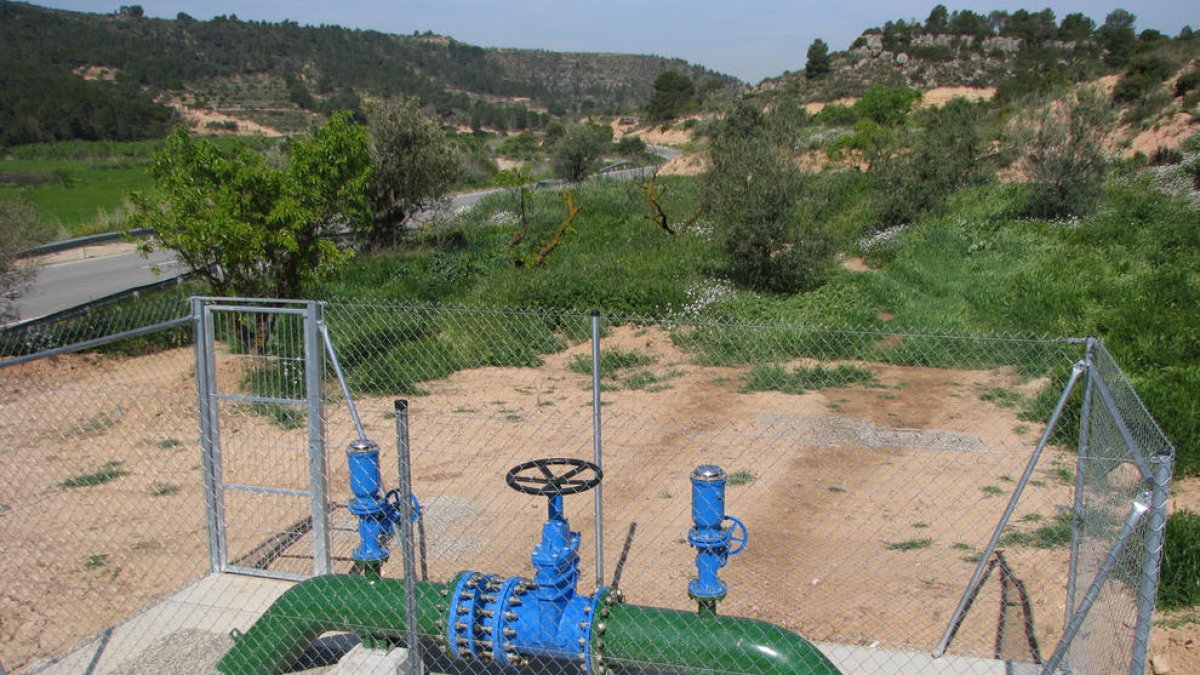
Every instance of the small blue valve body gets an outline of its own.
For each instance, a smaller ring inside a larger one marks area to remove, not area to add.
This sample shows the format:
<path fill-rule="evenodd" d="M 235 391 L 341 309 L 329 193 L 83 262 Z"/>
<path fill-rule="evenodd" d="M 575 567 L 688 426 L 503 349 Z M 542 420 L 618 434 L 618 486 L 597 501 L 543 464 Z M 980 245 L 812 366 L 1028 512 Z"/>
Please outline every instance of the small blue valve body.
<path fill-rule="evenodd" d="M 748 531 L 741 521 L 725 513 L 725 491 L 727 476 L 718 465 L 700 465 L 691 473 L 693 526 L 688 533 L 688 543 L 696 549 L 697 577 L 691 580 L 688 586 L 688 595 L 699 603 L 702 612 L 715 612 L 715 604 L 726 596 L 728 588 L 726 583 L 719 578 L 718 573 L 732 555 L 736 555 L 744 549 L 748 539 Z M 732 523 L 729 527 L 724 526 L 727 520 Z"/>

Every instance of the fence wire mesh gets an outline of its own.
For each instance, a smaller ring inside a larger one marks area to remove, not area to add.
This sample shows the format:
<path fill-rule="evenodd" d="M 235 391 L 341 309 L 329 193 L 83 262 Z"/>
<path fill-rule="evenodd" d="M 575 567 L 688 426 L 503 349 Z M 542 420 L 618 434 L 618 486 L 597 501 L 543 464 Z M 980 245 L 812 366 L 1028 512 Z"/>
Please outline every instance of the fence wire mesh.
<path fill-rule="evenodd" d="M 1063 636 L 1070 604 L 1079 608 L 1135 498 L 1149 488 L 1136 458 L 1170 457 L 1171 449 L 1102 345 L 1091 349 L 1089 374 L 1071 395 L 1027 484 L 1020 480 L 1075 364 L 1089 359 L 1082 340 L 972 336 L 728 322 L 686 322 L 604 317 L 601 322 L 602 556 L 596 556 L 597 509 L 591 492 L 562 496 L 564 515 L 580 536 L 578 577 L 560 582 L 560 602 L 541 605 L 542 591 L 510 577 L 535 578 L 531 560 L 547 519 L 547 498 L 512 491 L 504 476 L 516 464 L 543 457 L 594 459 L 592 331 L 586 314 L 542 310 L 313 303 L 305 306 L 325 323 L 365 435 L 379 444 L 384 489 L 397 485 L 396 399 L 407 399 L 412 482 L 422 517 L 416 522 L 417 622 L 426 672 L 494 672 L 485 653 L 531 672 L 785 672 L 769 652 L 799 661 L 795 672 L 822 672 L 827 661 L 843 672 L 1037 672 Z M 404 641 L 406 605 L 400 544 L 393 540 L 378 583 L 354 561 L 361 542 L 345 449 L 359 436 L 331 364 L 299 315 L 209 305 L 210 367 L 201 367 L 189 345 L 135 356 L 114 342 L 108 354 L 69 355 L 1 368 L 0 507 L 5 580 L 0 598 L 0 663 L 19 672 L 191 672 L 211 670 L 230 648 L 247 659 L 220 661 L 222 671 L 329 670 L 350 645 Z M 1123 672 L 1145 656 L 1138 597 L 1154 593 L 1162 520 L 1144 519 L 1084 618 L 1065 662 L 1081 673 Z M 729 590 L 712 617 L 700 617 L 687 585 L 696 575 L 690 473 L 706 463 L 727 473 L 725 512 L 745 522 L 750 541 L 719 573 Z M 979 563 L 991 568 L 954 631 L 946 656 L 932 658 Z M 1016 488 L 1024 488 L 993 552 L 986 546 Z M 395 665 L 367 660 L 358 672 L 394 672 Z M 309 577 L 328 569 L 334 576 L 300 584 L 274 577 Z M 147 326 L 180 315 L 177 308 L 140 321 Z M 553 611 L 578 590 L 565 619 Z M 529 615 L 511 600 L 547 608 Z"/>

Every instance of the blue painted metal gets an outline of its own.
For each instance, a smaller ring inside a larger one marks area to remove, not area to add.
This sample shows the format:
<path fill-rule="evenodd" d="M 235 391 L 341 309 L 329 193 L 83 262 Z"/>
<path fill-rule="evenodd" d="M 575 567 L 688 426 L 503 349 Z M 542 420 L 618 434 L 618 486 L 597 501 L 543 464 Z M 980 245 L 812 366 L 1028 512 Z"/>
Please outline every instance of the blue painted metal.
<path fill-rule="evenodd" d="M 697 549 L 696 559 L 697 577 L 691 580 L 688 586 L 689 597 L 710 608 L 718 601 L 724 598 L 728 589 L 727 584 L 719 578 L 718 571 L 727 563 L 729 555 L 735 555 L 744 550 L 749 538 L 747 527 L 741 521 L 725 514 L 725 488 L 727 481 L 726 473 L 719 467 L 714 465 L 700 465 L 691 473 L 693 527 L 688 531 L 688 543 Z M 725 527 L 726 521 L 730 521 L 733 525 Z M 737 545 L 731 551 L 731 544 Z"/>
<path fill-rule="evenodd" d="M 352 552 L 352 559 L 361 562 L 380 562 L 388 560 L 389 552 L 386 543 L 393 531 L 394 511 L 383 496 L 378 445 L 367 439 L 358 439 L 351 442 L 347 450 L 351 490 L 354 496 L 348 503 L 348 510 L 359 518 L 359 529 L 360 545 Z"/>
<path fill-rule="evenodd" d="M 382 483 L 378 445 L 369 439 L 357 439 L 351 442 L 347 450 L 351 490 L 354 496 L 348 503 L 348 510 L 359 518 L 359 529 L 360 545 L 352 553 L 353 560 L 365 563 L 381 563 L 388 559 L 390 552 L 386 544 L 394 532 L 394 526 L 402 516 L 397 500 L 403 499 L 395 488 L 384 495 Z M 421 507 L 415 495 L 410 495 L 413 509 L 412 518 L 415 522 L 420 517 Z"/>
<path fill-rule="evenodd" d="M 566 659 L 582 664 L 586 672 L 592 673 L 590 658 L 592 623 L 596 606 L 606 589 L 602 587 L 592 596 L 578 594 L 580 533 L 572 530 L 563 513 L 562 494 L 548 496 L 548 517 L 542 528 L 542 539 L 530 555 L 535 571 L 533 578 L 464 572 L 457 578 L 447 611 L 447 635 L 450 654 L 460 658 L 477 658 L 492 661 L 502 666 L 521 666 L 528 656 L 547 656 Z"/>

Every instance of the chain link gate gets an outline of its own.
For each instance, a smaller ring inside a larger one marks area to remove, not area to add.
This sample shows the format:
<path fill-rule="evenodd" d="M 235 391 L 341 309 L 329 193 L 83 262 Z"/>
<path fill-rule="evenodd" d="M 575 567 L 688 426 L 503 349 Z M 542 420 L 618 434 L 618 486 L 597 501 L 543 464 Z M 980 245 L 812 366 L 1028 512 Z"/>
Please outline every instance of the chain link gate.
<path fill-rule="evenodd" d="M 289 301 L 198 297 L 192 299 L 202 454 L 211 570 L 277 578 L 300 579 L 330 572 L 329 507 L 326 497 L 326 470 L 323 415 L 324 355 L 319 325 L 322 305 L 315 301 Z"/>

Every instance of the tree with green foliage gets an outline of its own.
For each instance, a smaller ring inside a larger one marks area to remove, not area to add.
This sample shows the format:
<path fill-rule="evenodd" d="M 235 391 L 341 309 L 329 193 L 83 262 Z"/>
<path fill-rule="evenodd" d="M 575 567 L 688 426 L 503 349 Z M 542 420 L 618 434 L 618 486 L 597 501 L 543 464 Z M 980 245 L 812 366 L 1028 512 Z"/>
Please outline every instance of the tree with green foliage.
<path fill-rule="evenodd" d="M 774 134 L 772 125 L 754 105 L 743 101 L 737 104 L 717 125 L 710 147 L 711 168 L 704 178 L 704 207 L 717 228 L 718 237 L 727 256 L 730 275 L 735 281 L 760 290 L 790 292 L 810 290 L 824 283 L 830 271 L 834 252 L 832 237 L 818 223 L 797 219 L 795 206 L 800 194 L 800 176 L 788 147 Z"/>
<path fill-rule="evenodd" d="M 1117 67 L 1125 65 L 1133 54 L 1136 46 L 1135 26 L 1136 16 L 1127 10 L 1118 8 L 1108 14 L 1103 25 L 1096 31 L 1095 36 L 1100 45 L 1105 51 L 1104 60 L 1107 65 Z"/>
<path fill-rule="evenodd" d="M 602 155 L 611 145 L 612 131 L 611 127 L 594 124 L 577 124 L 567 127 L 562 137 L 555 142 L 550 151 L 551 166 L 556 177 L 567 182 L 577 183 L 586 178 Z"/>
<path fill-rule="evenodd" d="M 17 255 L 22 251 L 51 239 L 58 228 L 41 215 L 31 201 L 23 200 L 0 200 L 0 323 L 18 318 L 12 301 L 21 295 L 26 286 L 36 274 L 36 265 L 30 260 L 21 260 Z"/>
<path fill-rule="evenodd" d="M 925 22 L 924 27 L 926 32 L 935 34 L 948 33 L 950 25 L 948 9 L 943 5 L 938 3 L 931 11 Z"/>
<path fill-rule="evenodd" d="M 1107 161 L 1103 141 L 1113 121 L 1112 107 L 1095 92 L 1086 89 L 1080 91 L 1072 100 L 1060 101 L 1043 107 L 1043 112 L 1033 121 L 1033 137 L 1027 141 L 1028 153 L 1025 164 L 1030 189 L 1029 214 L 1036 217 L 1059 218 L 1091 214 L 1098 207 L 1107 170 Z"/>
<path fill-rule="evenodd" d="M 812 42 L 807 51 L 807 56 L 805 68 L 805 75 L 806 79 L 817 79 L 829 73 L 832 67 L 832 63 L 828 46 L 822 39 L 818 38 Z"/>
<path fill-rule="evenodd" d="M 879 223 L 886 227 L 912 222 L 919 216 L 940 211 L 948 198 L 958 189 L 986 182 L 993 177 L 997 157 L 982 132 L 982 107 L 959 97 L 940 107 L 927 109 L 920 114 L 920 127 L 910 138 L 909 147 L 902 151 L 882 155 L 873 163 L 869 173 L 879 199 Z"/>
<path fill-rule="evenodd" d="M 1065 16 L 1060 23 L 1058 31 L 1058 39 L 1063 40 L 1079 42 L 1089 39 L 1095 29 L 1095 23 L 1092 19 L 1081 13 L 1073 13 Z"/>
<path fill-rule="evenodd" d="M 902 86 L 890 87 L 878 84 L 871 87 L 854 105 L 859 117 L 868 119 L 879 125 L 887 127 L 895 127 L 903 124 L 916 102 L 920 100 L 922 95 L 919 91 Z"/>
<path fill-rule="evenodd" d="M 661 73 L 654 82 L 654 91 L 647 107 L 648 118 L 653 122 L 666 122 L 674 119 L 686 111 L 695 104 L 695 87 L 691 79 L 673 70 L 668 70 Z"/>
<path fill-rule="evenodd" d="M 306 286 L 323 278 L 350 257 L 338 248 L 329 235 L 361 226 L 371 212 L 365 195 L 371 171 L 365 130 L 351 123 L 348 113 L 339 113 L 307 137 L 294 140 L 286 148 L 286 166 L 274 168 L 262 155 L 238 144 L 226 152 L 209 140 L 191 138 L 183 127 L 176 130 L 148 166 L 157 188 L 153 193 L 135 193 L 130 196 L 135 208 L 128 225 L 156 230 L 155 236 L 140 243 L 143 253 L 159 248 L 171 250 L 218 295 L 289 298 L 301 297 Z"/>
<path fill-rule="evenodd" d="M 423 112 L 415 98 L 383 101 L 370 109 L 369 132 L 369 149 L 371 169 L 368 196 L 373 212 L 370 222 L 356 232 L 358 240 L 366 246 L 375 247 L 394 241 L 403 233 L 413 215 L 431 207 L 443 198 L 458 177 L 460 156 L 451 145 L 438 123 Z"/>

